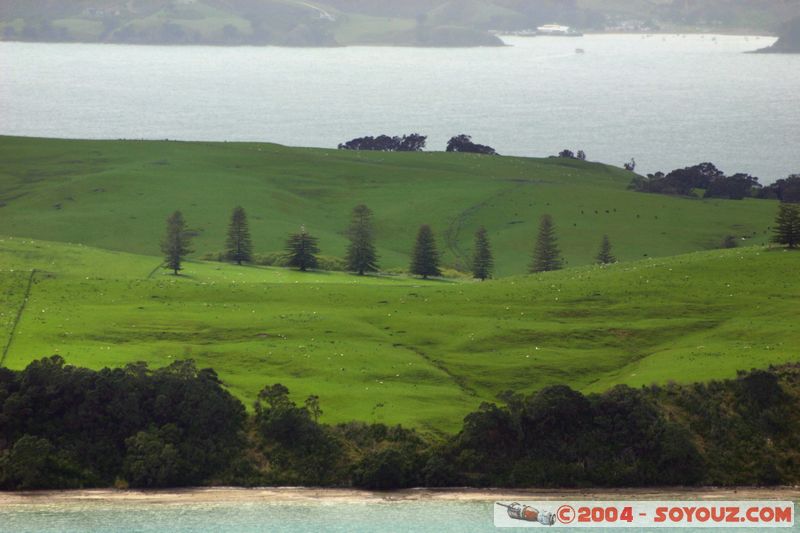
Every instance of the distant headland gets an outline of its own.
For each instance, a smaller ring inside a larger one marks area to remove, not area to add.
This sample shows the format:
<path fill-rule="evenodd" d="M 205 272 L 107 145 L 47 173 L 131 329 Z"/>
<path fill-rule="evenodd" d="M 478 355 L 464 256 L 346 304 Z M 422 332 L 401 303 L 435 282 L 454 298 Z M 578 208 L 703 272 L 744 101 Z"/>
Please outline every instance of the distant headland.
<path fill-rule="evenodd" d="M 0 41 L 109 43 L 126 44 L 327 47 L 358 45 L 433 47 L 475 47 L 504 45 L 498 35 L 539 33 L 536 28 L 547 28 L 545 34 L 576 36 L 582 33 L 615 32 L 711 32 L 753 34 L 773 34 L 781 22 L 800 16 L 800 3 L 765 3 L 761 0 L 739 0 L 734 7 L 726 0 L 702 0 L 689 7 L 681 0 L 666 0 L 656 3 L 630 2 L 611 8 L 600 3 L 588 4 L 555 0 L 465 0 L 461 3 L 450 0 L 375 0 L 356 2 L 349 0 L 224 0 L 158 0 L 138 1 L 114 0 L 84 0 L 80 2 L 33 2 L 25 0 L 0 1 Z M 792 51 L 791 41 L 769 51 Z M 574 28 L 569 32 L 559 32 L 557 28 Z"/>
<path fill-rule="evenodd" d="M 797 17 L 788 23 L 785 28 L 781 33 L 779 38 L 772 46 L 755 51 L 758 53 L 800 53 L 800 17 Z"/>

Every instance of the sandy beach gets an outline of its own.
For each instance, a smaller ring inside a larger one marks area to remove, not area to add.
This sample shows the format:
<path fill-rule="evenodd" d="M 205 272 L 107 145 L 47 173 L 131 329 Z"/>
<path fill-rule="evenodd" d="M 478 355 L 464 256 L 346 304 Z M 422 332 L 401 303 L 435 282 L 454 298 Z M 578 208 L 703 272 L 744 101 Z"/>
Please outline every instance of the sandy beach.
<path fill-rule="evenodd" d="M 323 500 L 331 502 L 350 503 L 361 503 L 393 501 L 467 501 L 526 500 L 769 500 L 800 501 L 800 487 L 759 488 L 749 487 L 706 488 L 600 489 L 549 490 L 543 489 L 413 489 L 381 492 L 340 489 L 281 487 L 259 488 L 216 487 L 163 490 L 124 490 L 102 489 L 50 491 L 0 492 L 0 505 L 35 505 L 109 503 L 182 504 L 255 502 L 306 502 Z"/>

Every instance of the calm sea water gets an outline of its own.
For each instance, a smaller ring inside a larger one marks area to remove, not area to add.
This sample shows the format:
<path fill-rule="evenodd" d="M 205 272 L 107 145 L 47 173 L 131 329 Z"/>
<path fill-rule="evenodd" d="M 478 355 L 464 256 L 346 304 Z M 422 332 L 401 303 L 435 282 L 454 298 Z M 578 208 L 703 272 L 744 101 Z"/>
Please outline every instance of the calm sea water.
<path fill-rule="evenodd" d="M 541 529 L 495 528 L 492 522 L 492 502 L 442 502 L 331 503 L 290 503 L 180 504 L 119 504 L 23 505 L 0 508 L 0 533 L 74 533 L 125 532 L 155 533 L 172 532 L 216 532 L 220 533 L 281 532 L 301 533 L 334 532 L 359 533 L 365 532 L 432 533 L 527 531 Z M 688 533 L 703 531 L 754 531 L 758 529 L 707 529 L 684 528 L 677 530 Z M 609 533 L 634 531 L 632 529 L 602 528 Z M 585 531 L 587 529 L 559 528 L 558 531 Z M 795 526 L 794 531 L 800 530 L 800 526 Z M 664 529 L 648 529 L 655 532 Z"/>
<path fill-rule="evenodd" d="M 619 164 L 635 156 L 641 171 L 665 170 L 710 159 L 727 172 L 751 172 L 767 182 L 800 170 L 800 55 L 751 55 L 743 52 L 770 45 L 773 39 L 732 36 L 591 35 L 580 38 L 506 38 L 509 47 L 477 49 L 429 49 L 370 47 L 322 49 L 179 47 L 73 44 L 0 43 L 0 134 L 89 138 L 163 138 L 193 140 L 256 140 L 303 146 L 335 147 L 339 142 L 364 134 L 421 132 L 429 135 L 429 148 L 441 150 L 450 136 L 463 132 L 507 155 L 550 155 L 566 147 L 585 150 L 590 159 Z"/>

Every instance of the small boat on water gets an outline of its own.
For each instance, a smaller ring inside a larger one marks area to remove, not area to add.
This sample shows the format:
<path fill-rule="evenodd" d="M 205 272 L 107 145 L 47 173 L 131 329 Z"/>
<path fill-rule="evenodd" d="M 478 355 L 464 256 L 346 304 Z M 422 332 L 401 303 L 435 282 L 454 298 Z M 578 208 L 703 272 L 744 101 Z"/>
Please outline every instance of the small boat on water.
<path fill-rule="evenodd" d="M 549 36 L 555 36 L 578 37 L 584 35 L 571 27 L 555 24 L 547 24 L 537 28 L 536 35 Z"/>
<path fill-rule="evenodd" d="M 584 54 L 585 52 L 586 51 L 582 48 L 576 48 L 575 51 L 576 54 Z"/>

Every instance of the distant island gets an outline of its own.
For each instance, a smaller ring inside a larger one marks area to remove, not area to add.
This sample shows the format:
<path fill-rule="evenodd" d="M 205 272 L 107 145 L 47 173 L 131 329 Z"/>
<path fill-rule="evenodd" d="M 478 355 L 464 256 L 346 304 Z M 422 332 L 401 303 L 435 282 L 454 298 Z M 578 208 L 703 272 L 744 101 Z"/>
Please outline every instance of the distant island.
<path fill-rule="evenodd" d="M 0 5 L 0 41 L 77 42 L 143 44 L 256 45 L 323 47 L 362 45 L 453 47 L 503 46 L 502 34 L 528 34 L 546 25 L 575 28 L 575 32 L 713 32 L 775 34 L 781 22 L 800 16 L 800 3 L 775 2 L 765 6 L 762 0 L 741 0 L 733 5 L 727 0 L 699 0 L 690 4 L 680 0 L 667 0 L 663 2 L 592 3 L 582 1 L 540 0 L 534 3 L 527 0 L 320 0 L 85 0 L 70 2 L 53 2 L 22 0 L 4 0 Z"/>
<path fill-rule="evenodd" d="M 367 2 L 362 5 L 344 0 L 327 0 L 323 2 L 307 2 L 303 0 L 266 0 L 255 2 L 248 0 L 172 0 L 148 1 L 93 0 L 43 7 L 42 3 L 23 0 L 11 0 L 0 5 L 0 40 L 38 42 L 90 42 L 163 45 L 265 45 L 303 47 L 330 47 L 352 45 L 372 45 L 442 47 L 504 46 L 501 39 L 485 29 L 454 18 L 448 12 L 430 11 L 420 3 L 412 0 L 408 6 L 391 5 L 387 2 Z"/>
<path fill-rule="evenodd" d="M 757 53 L 800 53 L 800 17 L 797 17 L 788 23 L 785 28 L 781 33 L 779 39 L 772 46 L 758 50 Z"/>

